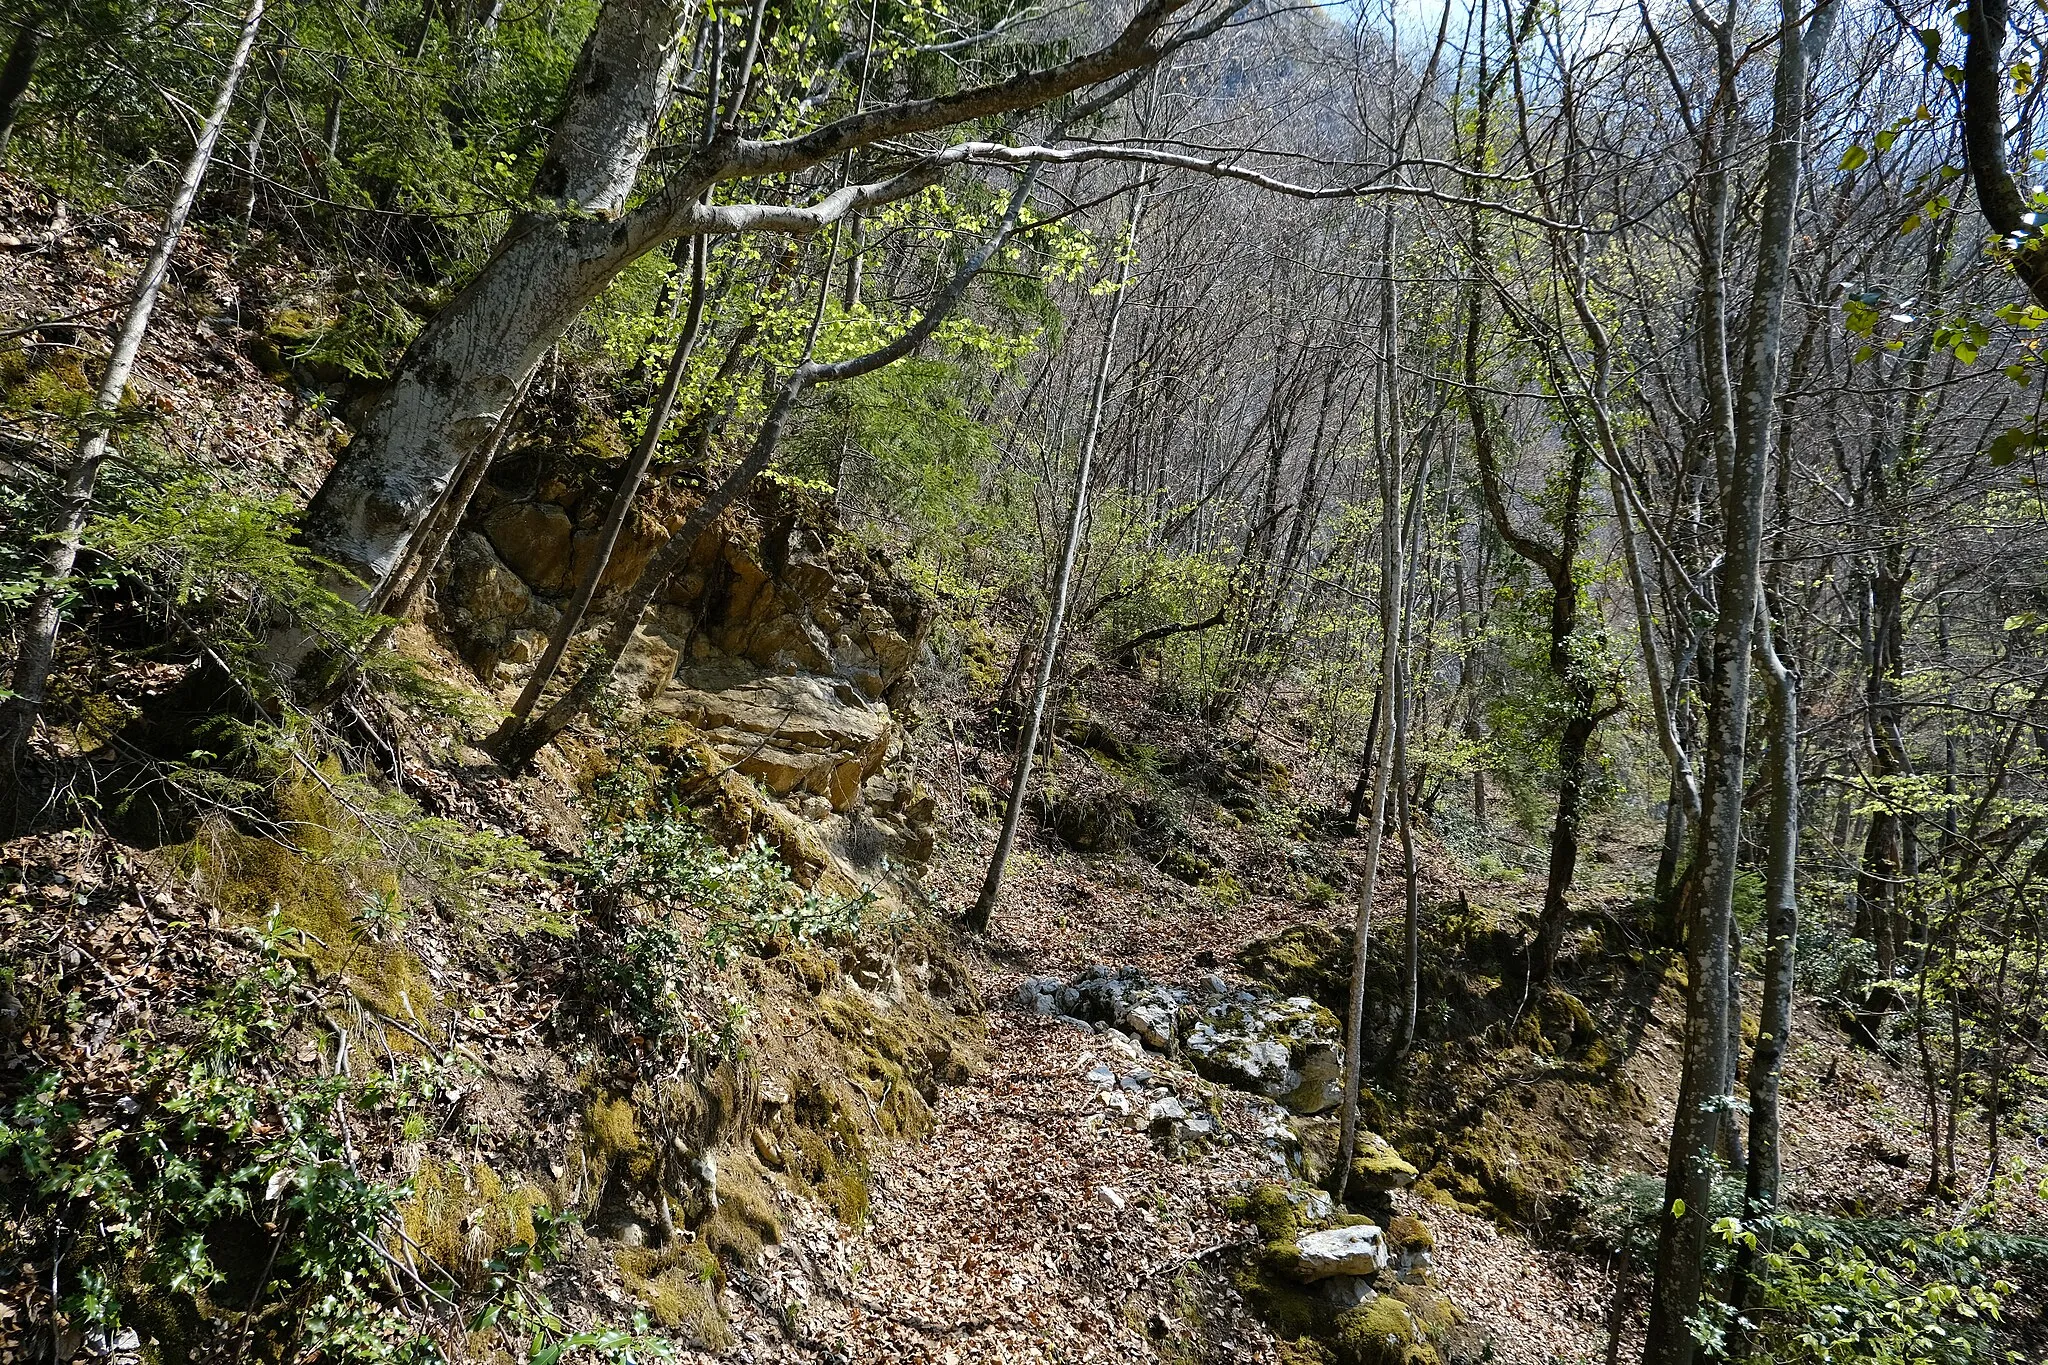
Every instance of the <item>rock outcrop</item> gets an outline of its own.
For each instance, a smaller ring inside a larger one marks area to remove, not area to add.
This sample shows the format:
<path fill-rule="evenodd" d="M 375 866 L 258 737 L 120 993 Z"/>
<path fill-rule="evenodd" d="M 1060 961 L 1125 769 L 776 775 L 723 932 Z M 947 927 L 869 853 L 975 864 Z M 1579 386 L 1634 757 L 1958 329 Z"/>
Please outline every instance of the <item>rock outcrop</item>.
<path fill-rule="evenodd" d="M 903 729 L 914 696 L 911 672 L 929 625 L 929 607 L 878 557 L 836 550 L 822 528 L 807 527 L 778 499 L 755 509 L 751 528 L 734 528 L 734 513 L 699 539 L 621 661 L 616 685 L 653 715 L 682 723 L 701 736 L 711 754 L 820 829 L 819 837 L 852 871 L 880 862 L 920 862 L 930 854 L 933 805 L 903 764 Z M 562 604 L 591 563 L 606 495 L 545 474 L 529 454 L 480 492 L 470 523 L 437 576 L 437 618 L 471 666 L 488 682 L 510 690 L 541 652 Z M 632 583 L 688 508 L 672 501 L 658 515 L 642 514 L 629 524 L 605 572 L 588 628 L 600 626 L 610 595 Z M 511 492 L 523 473 L 532 495 Z"/>

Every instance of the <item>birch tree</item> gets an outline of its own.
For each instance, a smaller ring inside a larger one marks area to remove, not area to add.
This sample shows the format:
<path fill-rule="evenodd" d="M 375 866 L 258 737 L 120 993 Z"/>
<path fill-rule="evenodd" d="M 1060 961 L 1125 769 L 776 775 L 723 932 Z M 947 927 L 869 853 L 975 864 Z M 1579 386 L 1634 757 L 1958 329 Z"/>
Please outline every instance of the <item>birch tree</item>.
<path fill-rule="evenodd" d="M 11 777 L 43 704 L 65 606 L 101 468 L 109 450 L 119 410 L 142 349 L 159 293 L 228 116 L 263 20 L 265 0 L 251 0 L 244 13 L 239 38 L 223 72 L 212 107 L 187 158 L 152 249 L 113 328 L 111 354 L 82 424 L 79 441 L 59 494 L 55 525 L 49 531 L 37 589 L 29 607 L 0 733 L 7 750 L 0 757 L 0 778 Z"/>

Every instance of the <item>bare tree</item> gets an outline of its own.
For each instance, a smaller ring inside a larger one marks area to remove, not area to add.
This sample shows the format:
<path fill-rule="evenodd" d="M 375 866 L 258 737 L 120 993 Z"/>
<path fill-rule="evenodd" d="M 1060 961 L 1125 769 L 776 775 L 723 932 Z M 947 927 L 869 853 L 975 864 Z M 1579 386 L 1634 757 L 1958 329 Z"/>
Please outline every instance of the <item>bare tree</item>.
<path fill-rule="evenodd" d="M 0 765 L 9 777 L 40 713 L 83 534 L 92 509 L 98 476 L 167 271 L 227 118 L 263 19 L 265 0 L 249 0 L 237 44 L 223 72 L 211 110 L 186 161 L 152 250 L 130 291 L 126 307 L 111 331 L 112 351 L 83 425 L 75 455 L 64 477 L 55 520 L 41 566 L 41 581 L 27 611 L 23 642 L 16 659 L 7 723 L 0 724 L 0 741 L 7 745 Z"/>

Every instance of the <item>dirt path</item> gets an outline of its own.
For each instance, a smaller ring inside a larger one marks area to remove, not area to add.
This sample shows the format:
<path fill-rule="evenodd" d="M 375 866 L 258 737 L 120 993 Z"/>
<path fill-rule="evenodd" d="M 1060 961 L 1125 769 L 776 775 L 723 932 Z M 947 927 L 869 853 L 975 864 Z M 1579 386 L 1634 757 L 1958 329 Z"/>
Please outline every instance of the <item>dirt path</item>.
<path fill-rule="evenodd" d="M 1098 1036 L 1023 1009 L 1015 988 L 1029 974 L 1069 975 L 1093 960 L 1133 965 L 1174 980 L 1286 922 L 1284 908 L 1264 905 L 1229 918 L 1177 908 L 1059 860 L 1029 860 L 1006 893 L 1001 930 L 975 972 L 988 1014 L 990 1065 L 984 1076 L 940 1093 L 931 1137 L 881 1154 L 873 1168 L 871 1220 L 851 1237 L 818 1216 L 792 1227 L 791 1245 L 772 1254 L 753 1293 L 770 1302 L 803 1301 L 798 1343 L 764 1319 L 742 1335 L 754 1357 L 845 1361 L 1058 1362 L 1151 1360 L 1279 1361 L 1277 1346 L 1228 1286 L 1228 1271 L 1251 1233 L 1222 1210 L 1228 1196 L 1278 1174 L 1270 1103 L 1207 1082 L 1153 1054 L 1131 1055 Z M 1599 1360 L 1604 1352 L 1605 1273 L 1585 1258 L 1539 1251 L 1477 1219 L 1409 1200 L 1437 1231 L 1441 1282 L 1492 1338 L 1492 1360 L 1518 1365 Z M 1219 1124 L 1215 1142 L 1175 1158 L 1145 1131 L 1146 1075 Z M 965 882 L 965 858 L 949 880 Z"/>

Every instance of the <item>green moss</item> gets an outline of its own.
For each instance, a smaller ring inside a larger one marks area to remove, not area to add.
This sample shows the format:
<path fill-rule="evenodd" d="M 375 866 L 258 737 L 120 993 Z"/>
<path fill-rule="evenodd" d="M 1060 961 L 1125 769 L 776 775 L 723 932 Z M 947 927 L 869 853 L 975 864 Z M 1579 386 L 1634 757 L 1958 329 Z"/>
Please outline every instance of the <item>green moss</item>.
<path fill-rule="evenodd" d="M 1367 1192 L 1384 1192 L 1407 1187 L 1415 1181 L 1419 1173 L 1416 1167 L 1405 1159 L 1382 1137 L 1372 1132 L 1361 1132 L 1358 1137 L 1357 1153 L 1351 1164 L 1349 1187 Z"/>
<path fill-rule="evenodd" d="M 1571 1187 L 1580 1172 L 1576 1150 L 1570 1142 L 1547 1123 L 1515 1122 L 1491 1111 L 1457 1136 L 1447 1156 L 1447 1166 L 1432 1171 L 1431 1188 L 1448 1192 L 1461 1203 L 1477 1206 L 1481 1212 L 1497 1212 L 1524 1223 L 1540 1220 L 1553 1199 Z M 1572 1087 L 1572 1093 L 1587 1092 L 1571 1101 L 1588 1105 L 1582 1112 L 1598 1112 L 1600 1097 L 1591 1087 Z"/>
<path fill-rule="evenodd" d="M 1332 1009 L 1343 1005 L 1347 997 L 1352 945 L 1347 936 L 1329 925 L 1300 924 L 1251 945 L 1238 954 L 1237 963 L 1249 976 L 1270 986 L 1284 996 L 1306 995 Z"/>
<path fill-rule="evenodd" d="M 644 1184 L 654 1176 L 655 1156 L 639 1131 L 637 1115 L 632 1099 L 610 1094 L 594 1100 L 586 1109 L 584 1119 L 585 1151 L 594 1175 L 594 1188 L 601 1188 L 607 1176 L 616 1169 L 633 1183 Z"/>
<path fill-rule="evenodd" d="M 793 1174 L 834 1212 L 841 1223 L 853 1229 L 864 1225 L 869 1209 L 869 1173 L 863 1146 L 843 1134 L 836 1136 L 811 1128 L 795 1127 L 784 1150 L 794 1149 Z"/>
<path fill-rule="evenodd" d="M 1345 1311 L 1337 1319 L 1333 1342 L 1339 1365 L 1441 1365 L 1437 1352 L 1425 1341 L 1420 1327 L 1406 1305 L 1393 1296 L 1381 1296 L 1370 1302 Z"/>
<path fill-rule="evenodd" d="M 1301 1231 L 1299 1200 L 1284 1184 L 1267 1183 L 1257 1186 L 1245 1195 L 1232 1197 L 1225 1206 L 1233 1218 L 1252 1223 L 1258 1230 L 1261 1240 L 1267 1244 L 1296 1242 Z"/>
<path fill-rule="evenodd" d="M 529 1184 L 509 1185 L 487 1163 L 429 1162 L 422 1166 L 412 1182 L 411 1195 L 397 1210 L 404 1238 L 392 1253 L 403 1261 L 409 1255 L 448 1272 L 468 1287 L 479 1285 L 493 1257 L 513 1243 L 533 1244 L 536 1233 L 534 1211 L 548 1207 L 548 1199 L 539 1189 Z"/>
<path fill-rule="evenodd" d="M 1433 1250 L 1435 1245 L 1432 1233 L 1422 1220 L 1411 1215 L 1400 1215 L 1390 1220 L 1385 1229 L 1389 1245 L 1398 1252 L 1410 1253 Z"/>
<path fill-rule="evenodd" d="M 76 421 L 91 411 L 97 389 L 78 357 L 65 352 L 38 362 L 28 360 L 19 348 L 13 348 L 0 363 L 0 411 L 17 414 L 35 412 L 50 414 Z"/>
<path fill-rule="evenodd" d="M 1392 1296 L 1402 1304 L 1427 1338 L 1433 1342 L 1440 1342 L 1463 1321 L 1463 1316 L 1444 1293 L 1429 1286 L 1417 1284 L 1402 1284 L 1393 1289 Z"/>
<path fill-rule="evenodd" d="M 669 1331 L 686 1335 L 694 1344 L 711 1351 L 724 1350 L 734 1339 L 719 1309 L 717 1295 L 725 1277 L 716 1256 L 699 1244 L 675 1243 L 661 1249 L 621 1248 L 614 1255 L 627 1289 L 647 1304 L 651 1317 Z"/>
<path fill-rule="evenodd" d="M 1327 1335 L 1332 1327 L 1334 1308 L 1327 1300 L 1280 1272 L 1260 1263 L 1234 1272 L 1231 1280 L 1276 1338 L 1301 1342 L 1314 1341 Z"/>
<path fill-rule="evenodd" d="M 722 1259 L 730 1257 L 748 1265 L 756 1261 L 765 1245 L 781 1242 L 783 1231 L 775 1196 L 760 1165 L 751 1155 L 735 1152 L 720 1156 L 717 1180 L 718 1206 L 696 1229 L 703 1244 Z"/>
<path fill-rule="evenodd" d="M 393 938 L 389 941 L 367 931 L 373 913 L 389 920 L 391 907 L 404 905 L 398 876 L 367 831 L 315 782 L 302 776 L 281 784 L 276 793 L 279 821 L 292 835 L 292 845 L 241 833 L 220 820 L 206 822 L 191 842 L 172 852 L 173 859 L 199 878 L 225 917 L 248 926 L 274 923 L 286 938 L 285 951 L 305 963 L 321 979 L 339 978 L 368 1008 L 421 1030 L 438 1003 L 437 993 L 418 958 Z M 400 1032 L 389 1037 L 394 1050 L 407 1051 L 414 1045 Z"/>

